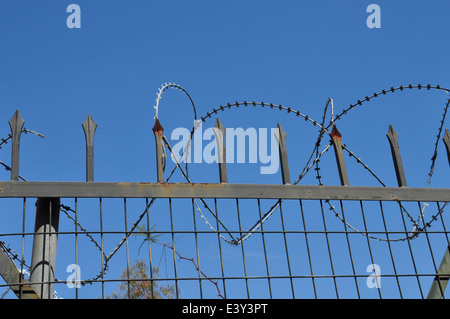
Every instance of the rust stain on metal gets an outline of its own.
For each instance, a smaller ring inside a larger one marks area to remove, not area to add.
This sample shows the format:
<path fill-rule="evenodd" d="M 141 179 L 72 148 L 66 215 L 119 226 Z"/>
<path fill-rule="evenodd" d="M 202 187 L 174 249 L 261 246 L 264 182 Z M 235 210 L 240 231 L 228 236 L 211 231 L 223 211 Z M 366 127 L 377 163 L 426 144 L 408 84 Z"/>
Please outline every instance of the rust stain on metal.
<path fill-rule="evenodd" d="M 333 140 L 337 139 L 341 139 L 342 137 L 342 136 L 335 125 L 333 125 L 333 128 L 331 134 L 330 134 Z"/>
<path fill-rule="evenodd" d="M 162 133 L 164 129 L 163 128 L 160 122 L 159 123 L 159 119 L 156 119 L 155 122 L 153 129 L 152 129 L 154 133 Z"/>

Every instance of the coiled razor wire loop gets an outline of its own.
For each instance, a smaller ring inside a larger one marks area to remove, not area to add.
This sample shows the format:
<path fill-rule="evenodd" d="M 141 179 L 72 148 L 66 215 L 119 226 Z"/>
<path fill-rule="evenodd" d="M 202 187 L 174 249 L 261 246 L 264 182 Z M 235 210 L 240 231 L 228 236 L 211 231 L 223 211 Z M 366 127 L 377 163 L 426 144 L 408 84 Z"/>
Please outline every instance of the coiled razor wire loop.
<path fill-rule="evenodd" d="M 155 111 L 155 119 L 159 119 L 159 104 L 164 92 L 169 89 L 177 89 L 183 92 L 189 99 L 193 108 L 194 114 L 194 118 L 196 119 L 197 117 L 195 105 L 191 97 L 187 91 L 184 88 L 177 84 L 168 82 L 163 85 L 162 85 L 157 94 L 156 103 L 154 107 Z"/>
<path fill-rule="evenodd" d="M 335 121 L 339 120 L 351 110 L 365 102 L 368 102 L 374 98 L 398 91 L 403 91 L 409 89 L 421 89 L 432 90 L 430 89 L 442 90 L 449 94 L 449 89 L 436 85 L 410 85 L 393 87 L 387 90 L 383 90 L 370 96 L 366 96 L 364 100 L 359 100 L 345 109 L 335 117 L 334 114 L 333 100 L 329 98 L 325 107 L 322 123 L 317 122 L 308 116 L 290 107 L 261 102 L 239 102 L 229 103 L 213 109 L 200 119 L 204 122 L 212 116 L 220 111 L 224 111 L 233 107 L 237 108 L 241 106 L 247 107 L 250 106 L 269 107 L 270 109 L 283 110 L 311 122 L 314 126 L 318 126 L 320 130 L 314 149 L 307 163 L 295 183 L 296 184 L 301 180 L 314 165 L 316 165 L 317 178 L 321 186 L 322 178 L 319 173 L 320 168 L 319 163 L 321 157 L 329 148 L 332 144 L 327 145 L 320 153 L 319 151 L 320 143 L 324 134 L 330 134 L 328 128 L 333 125 Z M 447 204 L 446 202 L 442 207 L 438 208 L 438 212 L 433 216 L 430 222 L 426 223 L 424 227 L 419 227 L 419 221 L 421 216 L 423 216 L 424 209 L 421 210 L 419 218 L 416 221 L 399 201 L 401 211 L 405 213 L 413 224 L 413 232 L 404 238 L 396 239 L 386 239 L 372 236 L 368 236 L 377 240 L 391 241 L 404 240 L 414 238 L 421 232 L 426 230 L 437 217 L 441 213 Z M 238 239 L 225 240 L 230 243 L 236 245 L 249 237 L 278 207 L 282 201 L 280 198 L 269 210 L 250 230 Z M 437 156 L 437 148 L 448 108 L 450 103 L 450 99 L 448 99 L 435 145 L 435 150 L 429 175 L 428 185 L 430 185 L 430 180 L 433 173 L 435 160 Z M 343 148 L 348 152 L 350 157 L 354 157 L 358 164 L 362 165 L 383 187 L 387 187 L 381 180 L 366 164 L 344 145 Z M 368 237 L 367 233 L 358 230 L 343 219 L 328 199 L 326 202 L 337 217 L 349 227 L 355 231 Z M 331 107 L 331 119 L 328 125 L 324 127 L 326 113 L 329 106 Z M 309 164 L 315 153 L 316 156 L 311 164 Z M 208 221 L 209 227 L 216 231 Z M 195 131 L 197 127 L 193 127 L 193 132 Z M 204 216 L 198 207 L 199 212 Z M 204 206 L 211 211 L 206 205 Z"/>
<path fill-rule="evenodd" d="M 356 107 L 361 105 L 366 102 L 368 102 L 374 98 L 378 97 L 383 96 L 389 93 L 393 93 L 397 91 L 401 91 L 415 89 L 420 89 L 418 90 L 424 89 L 429 90 L 433 89 L 446 91 L 448 94 L 450 90 L 448 88 L 442 87 L 439 85 L 434 86 L 429 84 L 425 85 L 420 84 L 414 85 L 410 84 L 405 86 L 401 85 L 397 87 L 392 87 L 388 89 L 383 90 L 370 96 L 367 96 L 363 99 L 357 100 L 357 102 L 349 105 L 349 107 L 345 109 L 339 114 L 336 116 L 335 121 L 339 120 L 351 110 Z M 327 127 L 327 128 L 331 126 L 331 122 Z"/>

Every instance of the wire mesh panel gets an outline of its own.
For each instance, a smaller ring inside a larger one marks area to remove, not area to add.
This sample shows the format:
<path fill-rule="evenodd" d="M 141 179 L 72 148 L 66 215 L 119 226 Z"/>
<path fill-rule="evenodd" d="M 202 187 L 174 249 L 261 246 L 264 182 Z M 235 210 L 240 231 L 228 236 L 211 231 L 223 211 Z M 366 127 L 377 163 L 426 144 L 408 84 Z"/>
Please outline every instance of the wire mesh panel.
<path fill-rule="evenodd" d="M 234 199 L 212 198 L 207 199 L 169 198 L 74 198 L 62 200 L 58 233 L 52 234 L 58 238 L 54 285 L 54 298 L 200 298 L 204 299 L 221 298 L 233 299 L 274 298 L 320 299 L 339 298 L 426 298 L 448 246 L 447 215 L 441 213 L 443 204 L 385 201 Z M 29 274 L 34 228 L 35 198 L 5 199 L 0 202 L 2 212 L 21 210 L 23 215 L 16 214 L 17 223 L 1 224 L 1 247 L 27 279 Z M 3 298 L 17 298 L 9 285 L 4 282 L 1 286 Z"/>

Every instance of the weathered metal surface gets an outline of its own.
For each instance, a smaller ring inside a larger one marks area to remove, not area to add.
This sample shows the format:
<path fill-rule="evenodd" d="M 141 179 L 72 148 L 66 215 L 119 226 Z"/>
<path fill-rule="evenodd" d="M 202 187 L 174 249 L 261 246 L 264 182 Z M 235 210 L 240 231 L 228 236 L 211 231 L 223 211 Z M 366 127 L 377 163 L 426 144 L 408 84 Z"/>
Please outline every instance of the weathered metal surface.
<path fill-rule="evenodd" d="M 164 182 L 164 173 L 163 160 L 164 162 L 163 153 L 163 128 L 158 119 L 156 119 L 155 122 L 153 129 L 154 135 L 155 135 L 156 151 L 157 174 L 157 181 L 160 183 Z"/>
<path fill-rule="evenodd" d="M 36 293 L 27 282 L 22 275 L 11 258 L 0 248 L 0 274 L 5 281 L 16 295 L 18 297 L 21 299 L 40 299 Z"/>
<path fill-rule="evenodd" d="M 35 232 L 33 240 L 33 246 L 30 273 L 30 285 L 41 299 L 53 299 L 53 283 L 55 276 L 55 270 L 57 246 L 57 234 L 59 227 L 60 198 L 38 198 L 36 205 Z"/>
<path fill-rule="evenodd" d="M 441 299 L 446 288 L 449 280 L 450 274 L 450 247 L 447 247 L 437 273 L 440 276 L 436 276 L 432 284 L 426 299 Z"/>
<path fill-rule="evenodd" d="M 19 177 L 19 158 L 20 142 L 20 138 L 23 126 L 25 122 L 24 121 L 19 111 L 17 109 L 13 117 L 9 120 L 10 130 L 11 128 L 12 144 L 11 167 L 11 181 L 18 181 Z"/>
<path fill-rule="evenodd" d="M 220 182 L 222 183 L 226 183 L 228 182 L 227 173 L 226 158 L 225 139 L 225 134 L 226 130 L 218 117 L 214 128 L 214 132 L 216 137 L 217 145 L 217 150 L 219 170 L 219 174 Z"/>
<path fill-rule="evenodd" d="M 356 200 L 417 201 L 431 201 L 450 202 L 450 193 L 448 189 L 432 188 L 369 187 L 353 186 L 344 187 L 340 186 L 292 185 L 243 184 L 218 183 L 214 184 L 194 183 L 136 183 L 114 182 L 0 182 L 0 198 L 34 198 L 38 197 L 93 198 L 103 197 L 108 198 L 114 197 L 145 198 L 235 198 L 290 199 Z"/>
<path fill-rule="evenodd" d="M 278 129 L 275 135 L 278 141 L 279 147 L 280 164 L 281 168 L 282 178 L 283 184 L 289 184 L 291 183 L 290 179 L 290 175 L 288 161 L 286 142 L 286 133 L 282 128 L 280 124 L 278 123 L 277 127 Z"/>
<path fill-rule="evenodd" d="M 333 128 L 331 134 L 330 134 L 333 142 L 338 169 L 341 183 L 342 186 L 349 186 L 349 181 L 345 163 L 342 146 L 342 136 L 338 130 L 337 129 L 335 125 L 333 125 Z"/>
<path fill-rule="evenodd" d="M 86 119 L 82 125 L 85 134 L 86 144 L 86 181 L 91 183 L 94 179 L 94 137 L 97 126 L 96 121 L 95 123 L 89 113 Z"/>
<path fill-rule="evenodd" d="M 447 156 L 449 163 L 450 166 L 450 132 L 446 128 L 443 140 L 446 148 Z"/>
<path fill-rule="evenodd" d="M 390 125 L 388 130 L 387 137 L 389 141 L 391 149 L 391 151 L 394 163 L 395 170 L 399 187 L 407 187 L 406 178 L 404 171 L 399 145 L 399 137 L 397 133 L 394 129 L 392 125 Z"/>

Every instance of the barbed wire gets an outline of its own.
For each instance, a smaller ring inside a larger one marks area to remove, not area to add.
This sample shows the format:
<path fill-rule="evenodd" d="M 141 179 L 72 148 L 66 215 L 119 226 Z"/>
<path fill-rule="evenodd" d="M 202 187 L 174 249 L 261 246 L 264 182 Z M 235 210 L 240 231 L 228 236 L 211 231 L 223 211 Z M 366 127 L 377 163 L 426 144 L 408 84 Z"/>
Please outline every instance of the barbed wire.
<path fill-rule="evenodd" d="M 334 116 L 334 107 L 332 98 L 328 98 L 321 122 L 316 121 L 309 116 L 291 107 L 287 107 L 280 104 L 253 101 L 251 102 L 246 101 L 240 102 L 228 103 L 212 109 L 199 119 L 203 122 L 222 111 L 228 110 L 232 108 L 238 108 L 242 106 L 246 108 L 251 106 L 256 107 L 268 108 L 283 111 L 301 117 L 315 126 L 319 127 L 319 133 L 313 150 L 305 166 L 294 184 L 297 184 L 310 170 L 315 164 L 316 178 L 318 181 L 319 185 L 323 185 L 320 173 L 320 159 L 323 155 L 331 146 L 332 142 L 319 152 L 320 143 L 325 133 L 330 134 L 328 128 L 332 126 L 345 115 L 355 108 L 378 97 L 399 91 L 416 89 L 437 90 L 442 90 L 449 94 L 449 89 L 438 85 L 433 85 L 429 84 L 425 85 L 419 84 L 415 85 L 409 84 L 382 90 L 378 93 L 374 93 L 352 104 L 338 115 Z M 387 239 L 371 236 L 370 237 L 377 240 L 386 240 L 391 241 L 404 240 L 414 238 L 427 229 L 448 204 L 446 203 L 441 207 L 435 215 L 432 215 L 430 222 L 424 223 L 424 227 L 419 227 L 419 221 L 421 216 L 423 216 L 424 210 L 421 211 L 416 221 L 399 201 L 401 211 L 405 213 L 413 225 L 413 230 L 412 234 L 400 239 Z M 229 243 L 237 245 L 251 235 L 274 211 L 281 204 L 282 200 L 278 200 L 258 222 L 244 235 L 237 239 L 229 240 L 222 238 Z M 450 103 L 450 99 L 448 99 L 438 132 L 436 143 L 429 175 L 428 186 L 430 182 L 434 169 L 434 165 L 437 155 L 437 147 L 439 142 L 448 108 Z M 346 150 L 350 157 L 354 157 L 358 163 L 366 170 L 384 187 L 387 187 L 376 174 L 373 170 L 351 151 L 344 144 L 342 149 Z M 366 232 L 360 231 L 355 227 L 348 223 L 344 219 L 335 209 L 330 201 L 326 201 L 330 208 L 339 219 L 356 232 L 366 235 Z M 325 119 L 328 107 L 331 107 L 331 118 L 327 126 L 325 126 Z M 212 230 L 217 231 L 206 218 L 197 205 L 200 214 Z M 193 134 L 200 125 L 196 124 L 191 132 L 190 142 Z M 179 165 L 175 165 L 174 170 L 181 167 Z M 205 208 L 212 212 L 209 208 L 205 204 Z M 181 158 L 188 148 L 186 147 Z M 310 165 L 311 160 L 314 162 Z"/>
<path fill-rule="evenodd" d="M 422 90 L 420 89 L 432 90 L 430 89 L 442 90 L 449 94 L 450 89 L 443 87 L 439 85 L 431 85 L 429 84 L 425 85 L 419 84 L 415 85 L 410 84 L 406 85 L 401 85 L 397 87 L 392 87 L 388 89 L 384 89 L 377 93 L 373 93 L 371 96 L 367 96 L 363 99 L 358 99 L 356 103 L 351 104 L 339 114 L 336 116 L 334 122 L 340 119 L 350 111 L 356 107 L 361 106 L 363 103 L 368 102 L 375 98 L 386 95 L 386 94 L 401 91 L 415 89 Z M 327 128 L 332 124 L 330 123 Z"/>
<path fill-rule="evenodd" d="M 185 94 L 189 99 L 193 108 L 194 114 L 194 119 L 198 118 L 197 117 L 195 105 L 191 97 L 187 91 L 181 86 L 177 84 L 168 82 L 162 85 L 160 89 L 158 90 L 156 99 L 156 103 L 154 107 L 155 111 L 155 119 L 159 119 L 159 104 L 164 92 L 169 89 L 175 89 L 179 90 Z"/>

